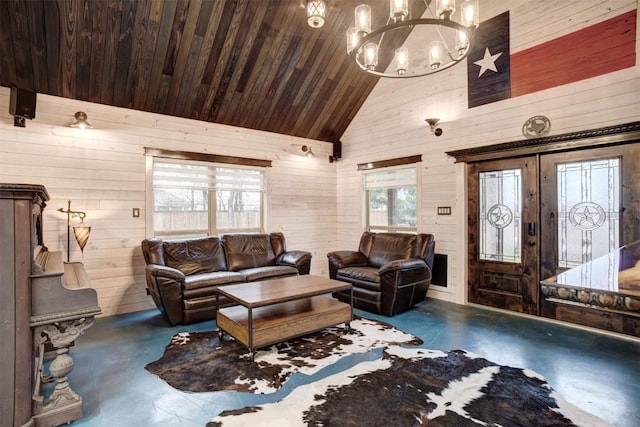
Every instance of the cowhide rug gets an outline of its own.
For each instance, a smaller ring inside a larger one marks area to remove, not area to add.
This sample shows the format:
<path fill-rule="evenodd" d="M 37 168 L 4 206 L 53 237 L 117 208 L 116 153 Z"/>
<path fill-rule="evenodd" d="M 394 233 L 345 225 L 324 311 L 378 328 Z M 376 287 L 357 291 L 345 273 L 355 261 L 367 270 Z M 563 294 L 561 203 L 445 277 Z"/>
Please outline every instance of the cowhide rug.
<path fill-rule="evenodd" d="M 196 392 L 230 390 L 259 393 L 269 393 L 277 391 L 290 376 L 294 372 L 310 375 L 331 364 L 348 354 L 364 353 L 374 349 L 398 344 L 418 346 L 423 343 L 419 338 L 403 332 L 384 322 L 356 317 L 351 323 L 350 331 L 346 332 L 343 326 L 328 328 L 316 333 L 256 351 L 255 362 L 251 362 L 248 351 L 245 347 L 226 335 L 222 343 L 219 342 L 217 331 L 205 332 L 187 332 L 174 335 L 161 358 L 144 366 L 148 371 L 160 377 L 174 388 L 185 391 Z"/>
<path fill-rule="evenodd" d="M 207 427 L 228 426 L 414 426 L 420 425 L 437 426 L 585 426 L 594 427 L 607 425 L 604 421 L 570 404 L 552 389 L 541 376 L 529 370 L 497 365 L 476 355 L 460 350 L 447 352 L 391 347 L 384 350 L 381 359 L 360 363 L 347 370 L 296 388 L 281 401 L 224 412 L 207 424 Z"/>

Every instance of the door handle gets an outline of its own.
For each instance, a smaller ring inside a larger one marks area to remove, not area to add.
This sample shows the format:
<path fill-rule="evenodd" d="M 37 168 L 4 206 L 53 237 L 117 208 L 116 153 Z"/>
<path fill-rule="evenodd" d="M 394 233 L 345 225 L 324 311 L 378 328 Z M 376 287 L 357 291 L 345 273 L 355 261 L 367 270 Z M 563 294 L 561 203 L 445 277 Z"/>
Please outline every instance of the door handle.
<path fill-rule="evenodd" d="M 536 224 L 533 222 L 529 222 L 528 225 L 528 235 L 531 236 L 535 236 L 536 234 Z"/>

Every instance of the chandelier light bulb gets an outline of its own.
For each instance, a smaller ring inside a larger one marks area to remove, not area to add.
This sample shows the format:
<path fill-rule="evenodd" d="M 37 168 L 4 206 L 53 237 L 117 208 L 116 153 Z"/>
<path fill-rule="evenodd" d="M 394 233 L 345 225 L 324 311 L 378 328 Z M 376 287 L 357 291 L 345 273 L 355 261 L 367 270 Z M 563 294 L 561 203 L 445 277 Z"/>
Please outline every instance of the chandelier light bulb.
<path fill-rule="evenodd" d="M 365 35 L 371 32 L 371 7 L 365 4 L 361 4 L 355 8 L 355 23 L 357 32 L 361 35 Z"/>
<path fill-rule="evenodd" d="M 364 47 L 364 64 L 367 69 L 371 70 L 375 70 L 378 64 L 378 45 L 375 43 L 367 43 Z"/>
<path fill-rule="evenodd" d="M 467 36 L 466 33 L 462 32 L 463 31 L 459 31 L 457 32 L 455 48 L 459 56 L 462 56 L 465 52 L 469 45 L 469 41 Z"/>
<path fill-rule="evenodd" d="M 434 70 L 439 68 L 442 62 L 443 44 L 441 41 L 432 41 L 429 46 L 429 61 L 431 69 Z"/>
<path fill-rule="evenodd" d="M 395 22 L 403 21 L 407 17 L 409 13 L 408 0 L 390 0 L 390 18 Z"/>
<path fill-rule="evenodd" d="M 479 19 L 478 0 L 465 0 L 461 5 L 461 24 L 467 27 L 475 26 L 476 28 L 479 24 Z"/>
<path fill-rule="evenodd" d="M 349 54 L 359 45 L 360 41 L 360 39 L 357 31 L 355 27 L 350 27 L 347 31 L 347 53 Z"/>
<path fill-rule="evenodd" d="M 455 0 L 437 0 L 436 11 L 437 16 L 441 17 L 448 20 L 452 15 L 455 11 Z"/>
<path fill-rule="evenodd" d="M 398 75 L 403 75 L 406 73 L 408 66 L 408 48 L 402 47 L 395 50 L 395 60 L 396 66 L 395 68 Z"/>

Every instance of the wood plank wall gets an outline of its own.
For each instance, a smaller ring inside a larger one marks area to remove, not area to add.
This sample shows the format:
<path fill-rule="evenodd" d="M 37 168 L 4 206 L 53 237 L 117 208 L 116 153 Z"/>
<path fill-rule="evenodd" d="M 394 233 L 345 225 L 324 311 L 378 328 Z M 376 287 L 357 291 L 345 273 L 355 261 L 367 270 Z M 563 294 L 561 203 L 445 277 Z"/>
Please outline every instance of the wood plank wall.
<path fill-rule="evenodd" d="M 463 166 L 444 154 L 449 150 L 521 139 L 522 124 L 533 115 L 544 114 L 552 120 L 552 135 L 639 120 L 640 112 L 640 71 L 636 63 L 636 67 L 468 110 L 466 96 L 466 65 L 462 64 L 433 76 L 407 80 L 381 80 L 342 139 L 344 159 L 329 165 L 330 144 L 279 135 L 39 95 L 35 120 L 27 121 L 26 128 L 15 128 L 8 112 L 9 88 L 0 87 L 0 181 L 45 184 L 52 197 L 45 212 L 45 241 L 51 250 L 66 250 L 66 216 L 55 211 L 71 199 L 73 209 L 87 211 L 87 224 L 94 227 L 83 258 L 72 240 L 72 260 L 83 260 L 99 296 L 100 303 L 106 316 L 153 307 L 144 291 L 143 262 L 138 243 L 145 237 L 145 173 L 144 146 L 269 159 L 273 160 L 269 185 L 270 194 L 269 231 L 284 231 L 289 248 L 309 250 L 313 253 L 312 274 L 326 274 L 326 253 L 334 249 L 355 249 L 362 231 L 361 176 L 355 166 L 360 163 L 422 153 L 420 231 L 434 233 L 437 240 L 436 252 L 449 254 L 448 288 L 432 287 L 429 296 L 464 303 L 466 285 L 466 196 Z M 511 8 L 511 51 L 524 49 L 639 7 L 636 1 L 622 0 L 555 1 L 551 2 L 481 0 L 481 21 Z M 85 132 L 67 127 L 75 111 L 86 111 L 95 129 Z M 438 138 L 429 133 L 424 118 L 439 117 L 444 134 Z M 317 157 L 311 161 L 299 155 L 301 144 L 311 145 Z M 437 206 L 452 206 L 452 216 L 436 216 Z M 131 209 L 141 208 L 141 218 L 132 218 Z"/>
<path fill-rule="evenodd" d="M 467 107 L 466 64 L 461 64 L 435 75 L 400 81 L 393 79 L 380 80 L 343 137 L 343 158 L 338 167 L 338 247 L 356 248 L 362 228 L 361 200 L 353 194 L 361 194 L 362 182 L 361 173 L 356 170 L 356 164 L 422 153 L 421 176 L 421 214 L 418 226 L 420 231 L 434 233 L 436 237 L 436 252 L 449 255 L 448 288 L 432 287 L 428 295 L 460 303 L 466 302 L 466 197 L 464 167 L 445 154 L 449 150 L 523 139 L 522 126 L 527 119 L 535 115 L 546 115 L 552 122 L 551 135 L 595 128 L 638 120 L 640 116 L 640 70 L 637 60 L 634 67 L 542 91 L 470 109 Z M 511 52 L 517 52 L 638 8 L 638 2 L 627 0 L 609 0 L 516 1 L 480 0 L 480 22 L 510 9 Z M 439 138 L 430 133 L 424 120 L 427 116 L 439 118 L 444 133 Z M 452 216 L 437 216 L 437 206 L 452 206 Z M 410 37 L 406 45 L 418 49 L 421 42 Z"/>
<path fill-rule="evenodd" d="M 104 315 L 136 311 L 153 307 L 151 300 L 145 293 L 144 264 L 139 244 L 146 236 L 146 184 L 144 146 L 273 160 L 268 173 L 270 201 L 268 212 L 268 231 L 284 231 L 288 248 L 313 252 L 312 273 L 327 275 L 326 253 L 334 248 L 336 215 L 336 166 L 327 160 L 333 146 L 328 143 L 124 109 L 37 94 L 36 120 L 27 120 L 25 128 L 14 127 L 9 111 L 9 89 L 0 86 L 0 182 L 44 184 L 52 198 L 44 212 L 44 241 L 50 250 L 66 251 L 66 215 L 56 210 L 67 207 L 67 199 L 72 201 L 71 209 L 87 212 L 86 223 L 92 227 L 90 239 L 82 254 L 71 235 L 71 261 L 82 261 L 97 292 Z M 68 128 L 76 111 L 85 111 L 94 129 L 84 130 Z M 303 144 L 310 145 L 317 156 L 313 159 L 303 158 L 301 148 Z M 142 210 L 139 218 L 132 218 L 133 207 Z"/>

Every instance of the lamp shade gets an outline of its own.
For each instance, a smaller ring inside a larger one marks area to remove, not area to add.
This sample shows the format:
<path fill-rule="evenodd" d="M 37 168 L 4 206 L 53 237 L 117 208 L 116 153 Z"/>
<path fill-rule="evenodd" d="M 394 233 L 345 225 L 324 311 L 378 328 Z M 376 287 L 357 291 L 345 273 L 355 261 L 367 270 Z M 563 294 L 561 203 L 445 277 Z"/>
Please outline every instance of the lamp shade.
<path fill-rule="evenodd" d="M 323 0 L 308 0 L 306 8 L 307 12 L 307 19 L 308 25 L 314 28 L 319 28 L 323 26 L 325 22 L 326 12 L 326 2 Z"/>
<path fill-rule="evenodd" d="M 82 253 L 85 246 L 90 236 L 91 228 L 82 223 L 78 226 L 74 226 L 73 229 L 74 235 Z"/>

